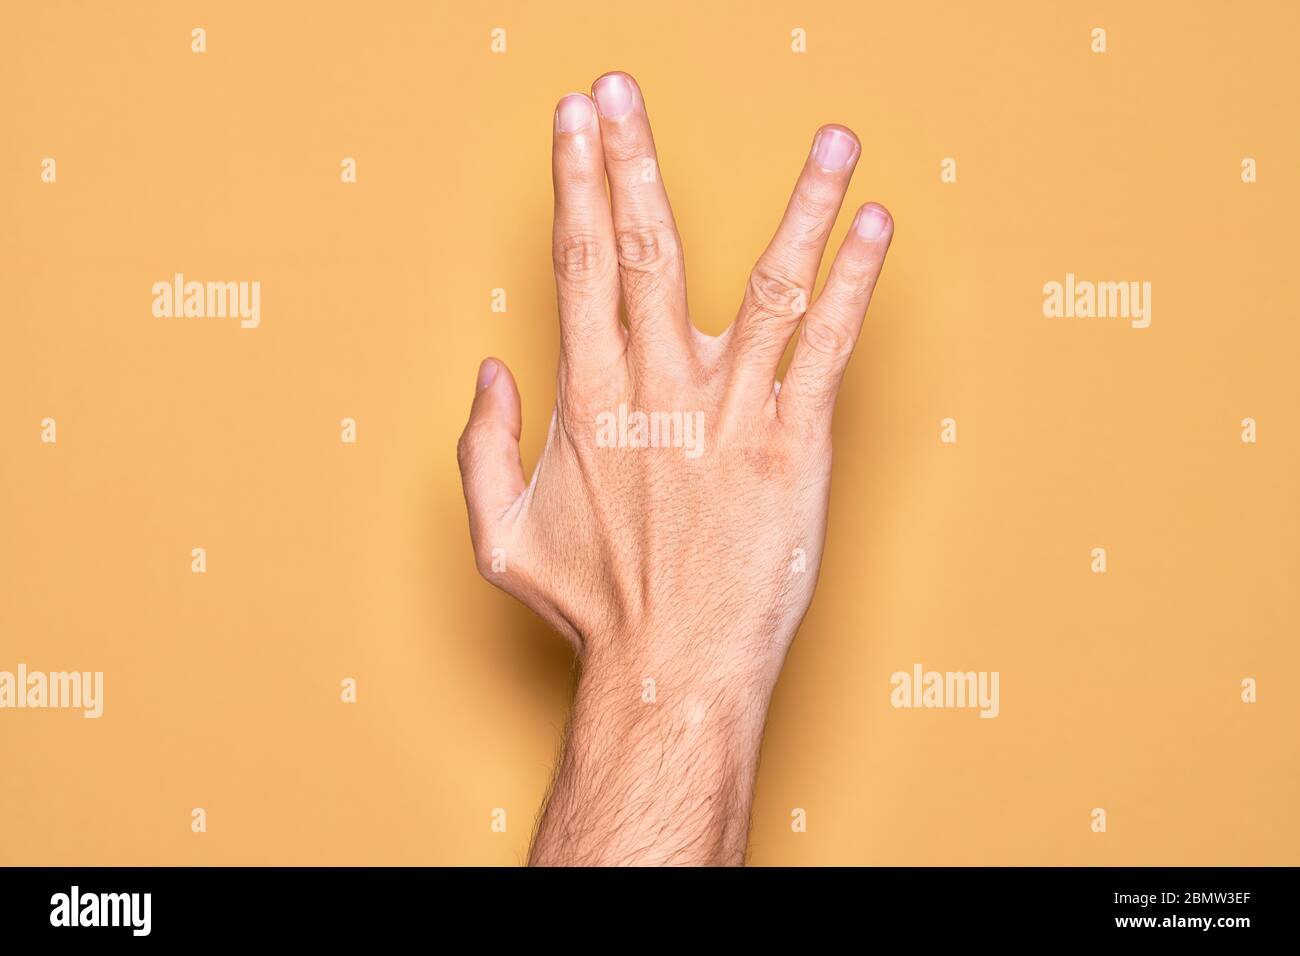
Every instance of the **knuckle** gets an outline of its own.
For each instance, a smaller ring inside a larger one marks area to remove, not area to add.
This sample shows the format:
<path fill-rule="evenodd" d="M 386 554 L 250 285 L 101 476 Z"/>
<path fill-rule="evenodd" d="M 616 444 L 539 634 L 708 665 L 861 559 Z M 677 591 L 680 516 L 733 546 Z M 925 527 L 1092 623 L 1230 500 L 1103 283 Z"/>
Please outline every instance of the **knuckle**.
<path fill-rule="evenodd" d="M 466 426 L 458 440 L 457 447 L 457 456 L 458 464 L 463 475 L 467 475 L 478 455 L 479 450 L 486 436 L 487 425 L 483 423 L 471 423 Z"/>
<path fill-rule="evenodd" d="M 619 166 L 634 166 L 639 167 L 643 158 L 653 156 L 653 151 L 648 148 L 640 132 L 634 128 L 605 127 L 602 133 L 602 144 L 605 160 Z"/>
<path fill-rule="evenodd" d="M 468 427 L 460 436 L 457 443 L 457 457 L 458 465 L 462 474 L 465 472 L 469 461 L 472 456 L 470 433 Z"/>
<path fill-rule="evenodd" d="M 838 206 L 838 196 L 832 192 L 809 185 L 805 185 L 795 191 L 792 197 L 792 205 L 796 214 L 794 218 L 795 230 L 793 241 L 802 248 L 820 248 L 827 240 L 834 223 L 834 214 Z"/>
<path fill-rule="evenodd" d="M 808 296 L 799 283 L 792 279 L 787 271 L 778 265 L 761 261 L 750 274 L 747 290 L 753 312 L 764 315 L 783 316 L 798 314 L 806 310 Z"/>
<path fill-rule="evenodd" d="M 619 230 L 616 235 L 616 242 L 620 264 L 625 269 L 635 271 L 654 271 L 675 264 L 680 253 L 679 243 L 674 231 L 668 229 L 653 227 L 636 227 Z"/>
<path fill-rule="evenodd" d="M 596 235 L 582 233 L 565 236 L 556 240 L 553 249 L 554 268 L 557 277 L 561 282 L 571 285 L 583 284 L 600 275 L 608 268 L 608 257 L 604 245 Z"/>
<path fill-rule="evenodd" d="M 564 198 L 576 201 L 578 197 L 585 195 L 588 189 L 598 186 L 604 187 L 604 169 L 597 156 L 593 156 L 590 147 L 579 138 L 575 138 L 561 151 L 557 153 L 554 173 L 558 193 L 562 186 Z"/>
<path fill-rule="evenodd" d="M 828 284 L 828 288 L 837 295 L 851 301 L 857 301 L 863 298 L 873 285 L 879 270 L 879 263 L 867 258 L 849 256 L 837 264 L 837 281 Z"/>
<path fill-rule="evenodd" d="M 842 322 L 834 318 L 824 316 L 805 323 L 802 335 L 803 340 L 810 350 L 815 354 L 837 362 L 847 358 L 853 347 L 853 335 L 851 330 Z"/>
<path fill-rule="evenodd" d="M 621 229 L 616 234 L 616 240 L 622 289 L 629 313 L 643 313 L 661 306 L 671 295 L 681 278 L 681 254 L 679 241 L 673 229 L 661 226 L 640 226 Z"/>

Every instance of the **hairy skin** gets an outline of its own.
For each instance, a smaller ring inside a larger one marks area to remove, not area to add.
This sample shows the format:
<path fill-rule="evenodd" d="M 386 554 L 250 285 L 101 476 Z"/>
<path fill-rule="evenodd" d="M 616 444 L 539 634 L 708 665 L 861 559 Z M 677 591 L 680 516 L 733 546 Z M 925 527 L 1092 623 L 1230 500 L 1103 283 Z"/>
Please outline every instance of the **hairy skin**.
<path fill-rule="evenodd" d="M 553 154 L 555 209 L 553 248 L 561 326 L 557 400 L 546 443 L 531 480 L 526 482 L 519 451 L 520 398 L 512 376 L 499 360 L 486 359 L 458 451 L 478 568 L 487 579 L 531 607 L 574 644 L 581 670 L 566 746 L 530 852 L 532 865 L 740 864 L 744 861 L 758 756 L 769 699 L 790 644 L 812 598 L 824 543 L 831 467 L 831 421 L 836 395 L 894 230 L 891 216 L 875 203 L 860 208 L 819 297 L 812 298 L 818 268 L 861 148 L 843 126 L 820 129 L 776 234 L 750 276 L 736 320 L 720 337 L 697 332 L 687 312 L 681 245 L 661 179 L 642 94 L 629 75 L 614 73 L 597 80 L 591 97 L 572 93 L 557 106 Z M 617 415 L 621 404 L 631 411 L 701 413 L 704 429 L 698 458 L 678 447 L 611 447 L 597 438 L 601 415 Z M 798 335 L 783 384 L 774 379 L 785 348 Z"/>

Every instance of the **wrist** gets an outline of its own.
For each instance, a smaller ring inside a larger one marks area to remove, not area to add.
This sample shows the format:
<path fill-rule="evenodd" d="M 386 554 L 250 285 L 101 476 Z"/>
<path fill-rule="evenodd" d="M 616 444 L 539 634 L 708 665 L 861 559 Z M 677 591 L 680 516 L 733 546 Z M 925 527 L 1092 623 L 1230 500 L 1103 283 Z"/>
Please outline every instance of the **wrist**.
<path fill-rule="evenodd" d="M 688 656 L 661 650 L 667 646 L 658 642 L 659 654 L 631 653 L 639 644 L 608 645 L 584 654 L 565 752 L 532 853 L 533 863 L 741 864 L 744 860 L 753 787 L 772 682 L 765 671 L 724 665 L 717 657 Z"/>
<path fill-rule="evenodd" d="M 758 748 L 779 669 L 747 654 L 687 653 L 680 645 L 663 642 L 640 648 L 615 645 L 591 649 L 583 656 L 575 697 L 575 719 L 587 711 L 598 710 L 602 719 L 630 726 L 654 727 L 659 733 L 723 736 L 739 752 Z"/>
<path fill-rule="evenodd" d="M 585 686 L 597 691 L 633 686 L 648 696 L 663 699 L 665 694 L 682 704 L 688 698 L 703 698 L 729 712 L 758 709 L 764 714 L 782 666 L 789 642 L 763 631 L 731 626 L 724 629 L 702 628 L 693 622 L 681 624 L 646 624 L 583 640 L 579 694 Z"/>
<path fill-rule="evenodd" d="M 710 659 L 691 658 L 672 655 L 630 655 L 607 652 L 590 652 L 583 658 L 575 696 L 575 718 L 583 711 L 598 710 L 603 719 L 629 725 L 655 724 L 663 730 L 676 732 L 693 728 L 742 737 L 761 735 L 775 682 L 775 670 Z"/>

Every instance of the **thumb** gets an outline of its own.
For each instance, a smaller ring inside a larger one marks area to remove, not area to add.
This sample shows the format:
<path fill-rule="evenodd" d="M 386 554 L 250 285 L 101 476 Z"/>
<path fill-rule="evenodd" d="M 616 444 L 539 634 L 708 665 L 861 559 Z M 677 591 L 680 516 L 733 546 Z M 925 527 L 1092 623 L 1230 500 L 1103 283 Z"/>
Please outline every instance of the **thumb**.
<path fill-rule="evenodd" d="M 468 511 L 471 534 L 480 568 L 490 564 L 492 544 L 490 538 L 492 529 L 526 487 L 519 448 L 521 425 L 520 398 L 512 375 L 501 361 L 489 357 L 481 364 L 468 422 L 458 442 L 457 454 Z"/>

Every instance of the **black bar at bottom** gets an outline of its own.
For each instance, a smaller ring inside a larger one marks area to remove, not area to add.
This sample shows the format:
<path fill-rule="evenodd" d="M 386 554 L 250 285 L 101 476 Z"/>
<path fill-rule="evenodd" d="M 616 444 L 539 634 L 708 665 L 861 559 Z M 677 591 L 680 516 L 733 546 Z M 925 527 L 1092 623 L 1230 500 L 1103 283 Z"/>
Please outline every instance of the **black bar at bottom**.
<path fill-rule="evenodd" d="M 769 937 L 775 931 L 816 935 L 845 933 L 861 941 L 901 933 L 922 943 L 945 939 L 1007 940 L 1107 936 L 1182 943 L 1200 938 L 1230 945 L 1261 932 L 1270 937 L 1291 927 L 1296 870 L 1289 868 L 753 868 L 742 870 L 551 870 L 436 868 L 16 868 L 0 869 L 0 917 L 7 942 L 35 937 L 46 943 L 75 936 L 78 945 L 153 939 L 174 943 L 273 941 L 397 941 L 432 932 L 444 943 L 514 940 L 551 943 L 599 929 L 606 944 L 641 938 L 675 944 Z"/>

